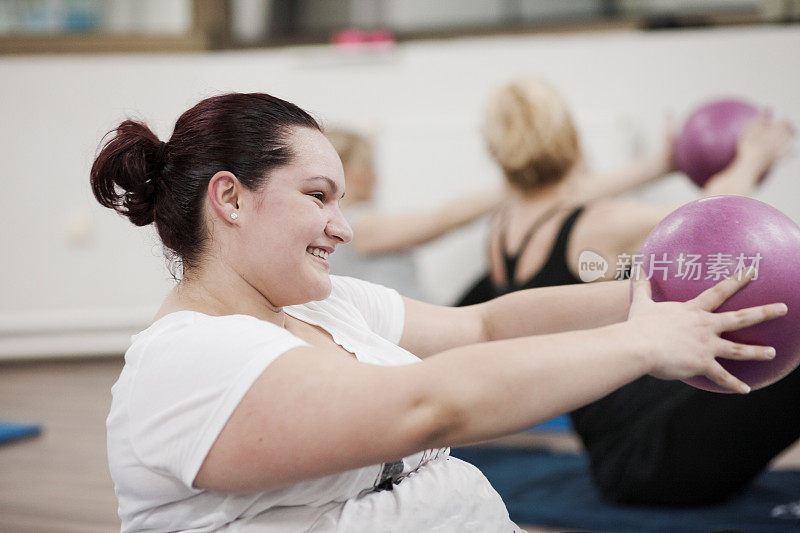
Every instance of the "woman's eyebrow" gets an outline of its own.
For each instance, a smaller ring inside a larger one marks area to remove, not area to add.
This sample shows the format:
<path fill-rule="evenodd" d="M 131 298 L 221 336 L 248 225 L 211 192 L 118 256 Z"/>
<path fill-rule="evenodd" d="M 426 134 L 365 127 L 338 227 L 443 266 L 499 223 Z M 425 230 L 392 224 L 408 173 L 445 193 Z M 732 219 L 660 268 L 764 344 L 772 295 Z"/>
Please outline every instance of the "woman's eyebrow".
<path fill-rule="evenodd" d="M 327 176 L 314 176 L 316 177 L 306 178 L 305 182 L 321 180 L 327 182 L 328 186 L 336 193 L 340 193 L 340 198 L 343 198 L 345 194 L 345 190 L 340 190 L 335 181 Z"/>

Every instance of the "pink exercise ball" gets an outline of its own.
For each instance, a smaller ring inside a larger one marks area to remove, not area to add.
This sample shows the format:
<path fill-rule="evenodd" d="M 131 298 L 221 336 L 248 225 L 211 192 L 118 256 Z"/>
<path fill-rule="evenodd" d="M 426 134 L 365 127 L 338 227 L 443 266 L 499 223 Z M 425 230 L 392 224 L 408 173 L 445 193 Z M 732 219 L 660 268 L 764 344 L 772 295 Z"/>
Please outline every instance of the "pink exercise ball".
<path fill-rule="evenodd" d="M 773 346 L 777 353 L 774 359 L 767 361 L 737 361 L 721 358 L 717 359 L 727 370 L 750 386 L 754 390 L 768 386 L 789 374 L 800 364 L 800 228 L 788 217 L 768 204 L 742 196 L 714 196 L 691 202 L 670 213 L 650 232 L 643 244 L 639 255 L 633 259 L 641 264 L 643 274 L 649 277 L 654 301 L 688 301 L 723 279 L 734 274 L 739 267 L 757 266 L 757 276 L 718 308 L 718 312 L 781 302 L 788 306 L 788 314 L 782 317 L 737 331 L 724 333 L 723 338 L 746 344 Z M 684 381 L 694 387 L 715 392 L 729 392 L 702 375 Z"/>
<path fill-rule="evenodd" d="M 724 169 L 733 159 L 736 153 L 737 140 L 742 132 L 758 113 L 758 108 L 741 100 L 727 99 L 711 102 L 696 109 L 687 120 L 677 138 L 674 149 L 674 157 L 676 168 L 684 173 L 701 188 L 710 177 Z"/>

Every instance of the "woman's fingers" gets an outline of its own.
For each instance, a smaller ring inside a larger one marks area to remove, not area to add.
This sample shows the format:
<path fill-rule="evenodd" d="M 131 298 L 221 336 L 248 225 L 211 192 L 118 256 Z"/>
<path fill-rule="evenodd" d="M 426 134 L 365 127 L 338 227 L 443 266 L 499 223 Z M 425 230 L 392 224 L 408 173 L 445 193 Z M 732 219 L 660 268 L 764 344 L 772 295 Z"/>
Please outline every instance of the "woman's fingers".
<path fill-rule="evenodd" d="M 737 330 L 786 315 L 788 309 L 786 305 L 782 303 L 775 303 L 762 306 L 748 308 L 722 313 L 717 313 L 716 315 L 718 322 L 718 332 L 733 331 Z"/>
<path fill-rule="evenodd" d="M 648 302 L 652 300 L 652 291 L 649 279 L 641 273 L 641 269 L 637 264 L 632 271 L 631 279 L 633 284 L 633 302 Z"/>
<path fill-rule="evenodd" d="M 740 360 L 765 361 L 774 359 L 776 352 L 773 347 L 742 344 L 719 338 L 719 348 L 716 356 L 732 360 Z M 744 393 L 750 392 L 750 387 L 729 372 L 715 359 L 706 373 L 706 377 L 721 386 L 735 392 Z M 765 309 L 787 306 L 781 304 L 745 309 L 745 314 L 738 311 L 724 314 L 731 315 L 742 314 L 746 316 L 742 323 L 751 322 L 750 311 L 757 311 L 757 315 L 764 316 Z"/>
<path fill-rule="evenodd" d="M 727 359 L 736 360 L 754 360 L 759 361 L 770 360 L 774 358 L 776 354 L 775 348 L 768 346 L 763 346 L 742 344 L 723 339 L 720 339 L 720 345 L 717 356 Z"/>
<path fill-rule="evenodd" d="M 690 302 L 707 311 L 714 311 L 726 300 L 747 284 L 755 275 L 756 271 L 753 267 L 745 271 L 742 270 L 738 271 L 732 276 L 720 282 L 704 291 Z"/>
<path fill-rule="evenodd" d="M 715 383 L 731 391 L 745 394 L 750 392 L 750 387 L 746 384 L 731 374 L 723 367 L 715 361 L 714 362 L 705 374 L 706 377 Z"/>

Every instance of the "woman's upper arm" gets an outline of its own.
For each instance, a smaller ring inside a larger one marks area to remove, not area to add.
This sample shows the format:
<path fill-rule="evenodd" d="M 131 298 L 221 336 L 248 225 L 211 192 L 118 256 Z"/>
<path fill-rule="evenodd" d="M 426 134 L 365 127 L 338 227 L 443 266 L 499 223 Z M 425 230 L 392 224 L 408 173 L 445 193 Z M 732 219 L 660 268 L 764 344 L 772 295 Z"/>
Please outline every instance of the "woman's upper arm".
<path fill-rule="evenodd" d="M 630 255 L 637 253 L 643 241 L 652 229 L 670 210 L 661 206 L 634 200 L 614 200 L 602 201 L 590 206 L 581 218 L 570 239 L 570 250 L 571 264 L 577 265 L 578 254 L 585 250 L 591 250 L 601 255 L 608 263 L 610 268 L 603 279 L 612 279 L 624 253 Z"/>
<path fill-rule="evenodd" d="M 303 346 L 289 350 L 272 362 L 255 381 L 233 412 L 208 453 L 194 480 L 194 487 L 225 492 L 254 492 L 273 489 L 310 479 L 399 458 L 422 450 L 440 423 L 439 416 L 427 401 L 425 375 L 416 365 L 386 367 L 361 363 L 333 349 Z"/>
<path fill-rule="evenodd" d="M 483 317 L 483 305 L 478 305 L 463 307 L 451 307 L 435 305 L 404 297 L 405 317 L 403 331 L 399 345 L 410 352 L 422 358 L 456 347 L 481 342 L 488 340 Z"/>

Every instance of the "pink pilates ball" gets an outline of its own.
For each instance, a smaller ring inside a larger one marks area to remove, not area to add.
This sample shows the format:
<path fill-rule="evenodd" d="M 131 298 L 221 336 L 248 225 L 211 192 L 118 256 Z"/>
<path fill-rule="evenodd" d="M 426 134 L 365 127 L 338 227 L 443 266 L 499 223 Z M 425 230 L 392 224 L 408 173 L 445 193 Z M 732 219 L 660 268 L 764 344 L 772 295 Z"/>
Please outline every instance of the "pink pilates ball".
<path fill-rule="evenodd" d="M 670 213 L 647 236 L 635 261 L 641 264 L 643 274 L 649 276 L 654 301 L 688 301 L 743 267 L 756 266 L 757 276 L 716 310 L 722 312 L 773 303 L 785 303 L 788 307 L 788 315 L 740 330 L 723 333 L 722 337 L 743 344 L 773 346 L 778 354 L 770 361 L 741 361 L 719 358 L 719 362 L 731 373 L 746 383 L 754 390 L 768 386 L 789 374 L 800 364 L 800 227 L 788 217 L 770 205 L 747 197 L 735 196 L 714 196 L 691 202 Z M 693 387 L 716 392 L 729 392 L 703 376 L 684 380 Z"/>

